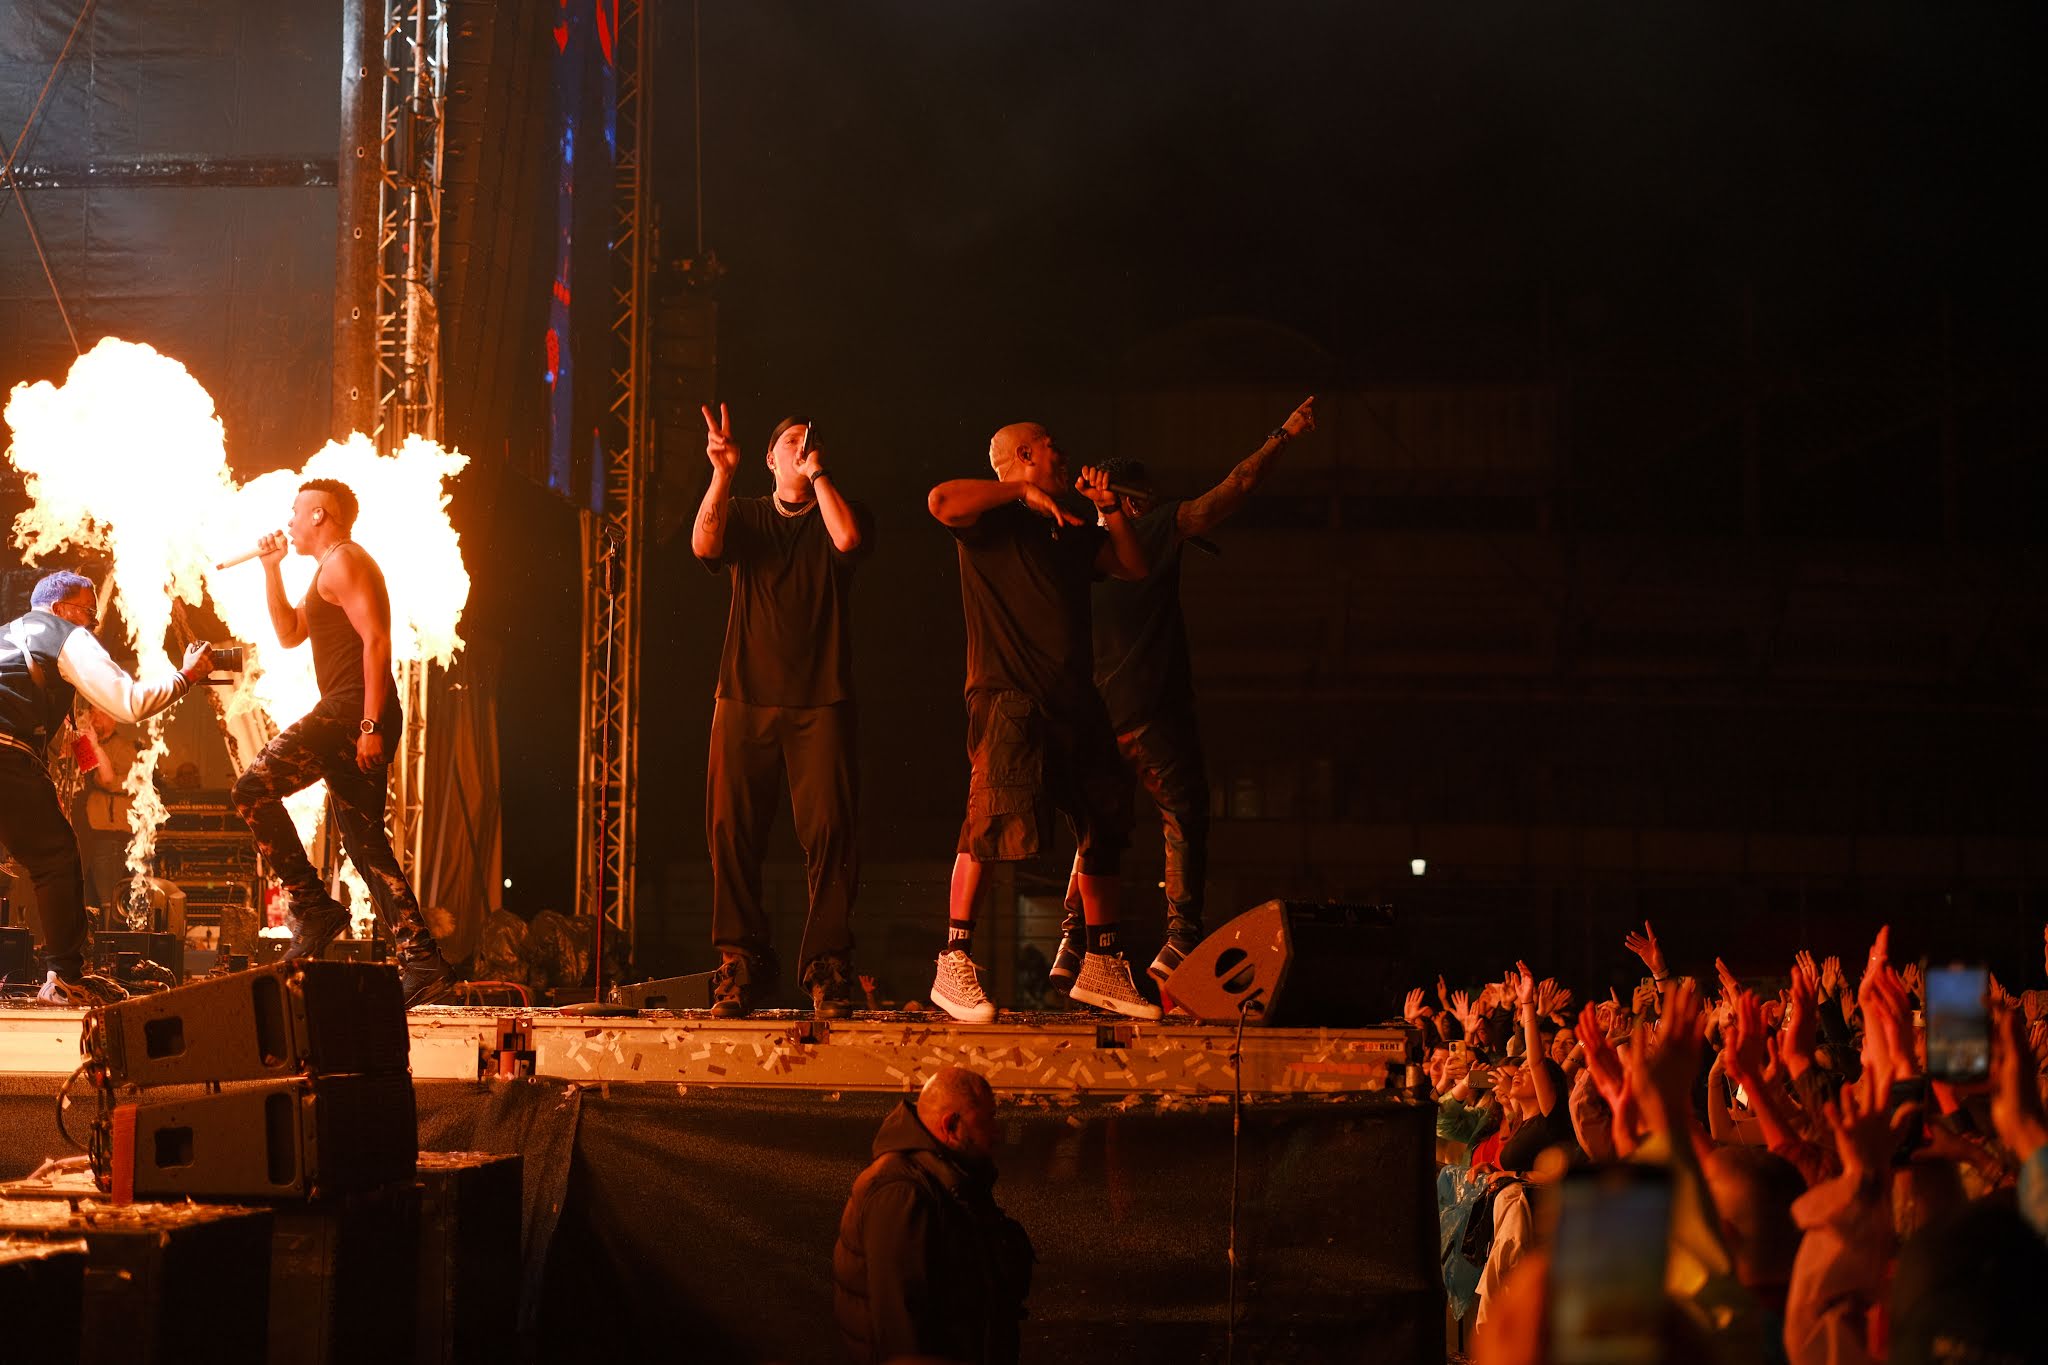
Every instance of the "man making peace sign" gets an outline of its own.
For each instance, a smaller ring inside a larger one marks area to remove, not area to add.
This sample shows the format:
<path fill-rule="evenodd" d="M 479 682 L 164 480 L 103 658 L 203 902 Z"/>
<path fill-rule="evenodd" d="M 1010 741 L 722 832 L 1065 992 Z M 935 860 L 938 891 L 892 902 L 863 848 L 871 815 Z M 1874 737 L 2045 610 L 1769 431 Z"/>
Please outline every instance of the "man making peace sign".
<path fill-rule="evenodd" d="M 788 417 L 775 427 L 765 456 L 775 487 L 767 497 L 733 499 L 731 487 L 741 459 L 723 403 L 716 420 L 703 408 L 712 477 L 692 530 L 692 550 L 711 572 L 731 571 L 732 587 L 707 762 L 707 828 L 712 874 L 713 938 L 723 958 L 714 983 L 713 1015 L 741 1018 L 774 996 L 778 967 L 761 901 L 760 866 L 786 772 L 798 838 L 805 851 L 810 909 L 801 951 L 802 981 L 820 1018 L 850 1015 L 851 910 L 859 886 L 856 835 L 857 771 L 850 606 L 853 569 L 873 540 L 866 510 L 842 497 L 804 418 Z"/>

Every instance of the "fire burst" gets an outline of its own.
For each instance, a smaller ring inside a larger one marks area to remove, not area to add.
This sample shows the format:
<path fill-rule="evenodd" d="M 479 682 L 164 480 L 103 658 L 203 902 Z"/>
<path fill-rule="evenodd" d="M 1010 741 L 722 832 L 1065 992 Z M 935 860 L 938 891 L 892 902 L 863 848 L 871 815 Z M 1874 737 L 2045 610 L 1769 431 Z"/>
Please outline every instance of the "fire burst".
<path fill-rule="evenodd" d="M 362 509 L 351 534 L 383 567 L 392 606 L 392 663 L 429 662 L 446 667 L 462 644 L 457 628 L 471 585 L 447 511 L 445 484 L 467 464 L 467 457 L 416 436 L 385 457 L 360 433 L 319 450 L 296 472 L 282 469 L 238 485 L 228 470 L 222 426 L 210 396 L 180 363 L 145 345 L 106 338 L 75 362 L 62 386 L 41 382 L 14 387 L 4 412 L 14 440 L 6 455 L 24 477 L 31 504 L 15 521 L 15 541 L 32 561 L 68 546 L 107 553 L 113 565 L 101 606 L 117 603 L 141 672 L 161 672 L 171 665 L 164 646 L 176 599 L 196 605 L 206 596 L 235 637 L 250 644 L 247 668 L 224 699 L 225 717 L 248 762 L 268 717 L 287 725 L 312 707 L 318 695 L 309 646 L 280 649 L 269 621 L 260 567 L 211 568 L 282 525 L 299 484 L 310 477 L 339 478 L 357 493 Z M 164 812 L 152 780 L 164 747 L 160 717 L 150 722 L 126 786 L 135 799 L 128 865 L 138 875 L 145 871 Z M 325 797 L 324 783 L 286 802 L 304 838 L 309 838 Z M 310 558 L 288 555 L 281 570 L 291 600 L 301 600 L 315 571 Z M 368 910 L 358 883 L 356 907 Z"/>

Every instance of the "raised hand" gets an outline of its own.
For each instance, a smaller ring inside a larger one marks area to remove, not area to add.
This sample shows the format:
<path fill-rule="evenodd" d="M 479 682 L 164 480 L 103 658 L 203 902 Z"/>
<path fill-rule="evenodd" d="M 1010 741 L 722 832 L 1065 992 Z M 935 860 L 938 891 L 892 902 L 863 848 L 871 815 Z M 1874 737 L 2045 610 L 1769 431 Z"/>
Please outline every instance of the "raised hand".
<path fill-rule="evenodd" d="M 1886 963 L 1878 962 L 1867 972 L 1859 989 L 1859 999 L 1864 1019 L 1864 1067 L 1879 1071 L 1887 1081 L 1911 1079 L 1915 1072 L 1915 1056 L 1910 1036 L 1905 991 L 1899 977 Z"/>
<path fill-rule="evenodd" d="M 1823 994 L 1838 996 L 1846 992 L 1846 979 L 1839 956 L 1831 956 L 1825 958 L 1822 964 L 1820 979 L 1821 990 Z"/>
<path fill-rule="evenodd" d="M 1314 430 L 1316 426 L 1313 410 L 1315 398 L 1312 394 L 1294 410 L 1282 424 L 1282 429 L 1286 430 L 1291 437 L 1298 437 L 1307 431 Z"/>
<path fill-rule="evenodd" d="M 1741 985 L 1723 959 L 1717 956 L 1714 964 L 1723 996 L 1732 1000 L 1742 991 Z"/>
<path fill-rule="evenodd" d="M 1408 990 L 1404 998 L 1402 1017 L 1411 1026 L 1420 1026 L 1424 992 L 1420 987 Z"/>
<path fill-rule="evenodd" d="M 1864 977 L 1867 981 L 1870 974 L 1877 969 L 1889 965 L 1889 925 L 1883 925 L 1878 931 L 1867 959 Z M 1862 994 L 1862 985 L 1859 981 L 1858 994 Z"/>
<path fill-rule="evenodd" d="M 1547 978 L 1538 983 L 1536 996 L 1538 1013 L 1546 1017 L 1560 1016 L 1568 1013 L 1573 999 L 1572 992 L 1567 988 L 1561 986 L 1553 979 Z"/>
<path fill-rule="evenodd" d="M 1450 1008 L 1453 1014 L 1460 1022 L 1468 1036 L 1472 1033 L 1473 1011 L 1471 1000 L 1467 992 L 1463 990 L 1452 991 L 1450 998 Z"/>
<path fill-rule="evenodd" d="M 1925 999 L 1925 988 L 1924 973 L 1919 963 L 1907 963 L 1899 969 L 1899 976 L 1907 992 L 1924 1003 Z"/>
<path fill-rule="evenodd" d="M 1440 972 L 1435 985 L 1437 998 L 1441 1007 L 1447 1010 L 1451 1007 L 1446 979 Z"/>
<path fill-rule="evenodd" d="M 1658 990 L 1653 982 L 1642 982 L 1636 987 L 1632 997 L 1631 1010 L 1636 1019 L 1640 1021 L 1654 1016 L 1658 1001 Z"/>
<path fill-rule="evenodd" d="M 1536 981 L 1525 963 L 1518 961 L 1514 973 L 1515 991 L 1514 999 L 1518 1011 L 1527 1011 L 1535 1008 L 1536 996 Z"/>
<path fill-rule="evenodd" d="M 1770 1035 L 1757 998 L 1749 991 L 1739 989 L 1733 1000 L 1733 1014 L 1722 1056 L 1728 1070 L 1745 1088 L 1753 1091 L 1760 1088 L 1769 1065 L 1767 1040 Z"/>
<path fill-rule="evenodd" d="M 736 471 L 740 460 L 739 446 L 732 438 L 728 407 L 721 402 L 718 418 L 714 421 L 708 405 L 699 405 L 707 430 L 706 454 L 715 471 L 730 475 Z"/>
<path fill-rule="evenodd" d="M 1085 466 L 1074 484 L 1077 491 L 1093 503 L 1099 512 L 1106 513 L 1114 509 L 1118 503 L 1118 495 L 1110 490 L 1108 473 L 1097 467 Z"/>
<path fill-rule="evenodd" d="M 2008 1009 L 2017 1008 L 2019 1003 L 2016 997 L 1999 983 L 1994 974 L 1987 972 L 1987 997 L 1989 1001 Z"/>
<path fill-rule="evenodd" d="M 1666 1131 L 1674 1142 L 1690 1137 L 1691 1112 L 1689 1097 L 1705 1041 L 1705 1019 L 1696 988 L 1690 981 L 1679 981 L 1670 992 L 1655 1040 L 1647 1041 L 1647 1030 L 1637 1029 L 1631 1040 L 1631 1049 L 1625 1060 L 1630 1081 L 1645 1122 L 1652 1132 Z"/>
<path fill-rule="evenodd" d="M 1631 932 L 1625 937 L 1624 946 L 1642 960 L 1652 977 L 1661 979 L 1668 975 L 1664 955 L 1649 921 L 1645 920 L 1642 935 Z"/>
<path fill-rule="evenodd" d="M 825 474 L 821 448 L 811 447 L 807 449 L 801 449 L 794 466 L 797 472 L 810 481 L 814 481 Z"/>
<path fill-rule="evenodd" d="M 1814 1054 L 1817 1044 L 1818 1012 L 1817 997 L 1818 971 L 1812 968 L 1810 956 L 1803 954 L 1805 965 L 1796 968 L 1792 974 L 1782 1053 L 1787 1070 L 1795 1080 L 1814 1064 Z"/>
<path fill-rule="evenodd" d="M 1881 1178 L 1889 1169 L 1891 1157 L 1908 1128 L 1919 1121 L 1919 1105 L 1905 1104 L 1895 1113 L 1888 1113 L 1889 1084 L 1872 1070 L 1865 1070 L 1858 1080 L 1843 1088 L 1838 1099 L 1823 1103 L 1822 1116 L 1832 1134 L 1846 1175 L 1859 1182 Z"/>

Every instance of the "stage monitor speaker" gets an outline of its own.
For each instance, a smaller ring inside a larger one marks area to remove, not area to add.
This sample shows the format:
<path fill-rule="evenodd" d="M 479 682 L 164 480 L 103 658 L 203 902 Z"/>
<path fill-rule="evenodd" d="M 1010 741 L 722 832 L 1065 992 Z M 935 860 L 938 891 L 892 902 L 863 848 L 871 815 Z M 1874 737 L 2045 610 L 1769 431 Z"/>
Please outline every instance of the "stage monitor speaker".
<path fill-rule="evenodd" d="M 609 993 L 612 1003 L 639 1009 L 693 1010 L 709 1009 L 712 1002 L 712 984 L 715 971 L 696 974 L 657 979 L 617 986 Z"/>
<path fill-rule="evenodd" d="M 1168 978 L 1163 988 L 1175 1003 L 1204 1021 L 1235 1024 L 1241 1016 L 1252 1026 L 1353 1027 L 1400 1018 L 1402 995 L 1408 980 L 1407 946 L 1388 907 L 1272 900 L 1234 917 L 1204 938 Z"/>
<path fill-rule="evenodd" d="M 44 975 L 35 957 L 33 932 L 25 926 L 0 926 L 0 979 L 19 984 L 32 982 L 40 983 Z"/>
<path fill-rule="evenodd" d="M 117 1105 L 111 1118 L 111 1163 L 105 1177 L 116 1197 L 273 1198 L 307 1198 L 356 1192 L 415 1178 L 417 1158 L 417 1123 L 414 1091 L 408 1073 L 314 1076 L 257 1083 L 183 1098 Z"/>
<path fill-rule="evenodd" d="M 327 1073 L 407 1072 L 410 1043 L 398 974 L 390 966 L 322 961 L 300 961 L 198 981 L 177 989 L 123 1001 L 98 1010 L 86 1029 L 87 1048 L 103 1063 L 110 1083 L 143 1086 L 263 1079 L 309 1071 Z"/>

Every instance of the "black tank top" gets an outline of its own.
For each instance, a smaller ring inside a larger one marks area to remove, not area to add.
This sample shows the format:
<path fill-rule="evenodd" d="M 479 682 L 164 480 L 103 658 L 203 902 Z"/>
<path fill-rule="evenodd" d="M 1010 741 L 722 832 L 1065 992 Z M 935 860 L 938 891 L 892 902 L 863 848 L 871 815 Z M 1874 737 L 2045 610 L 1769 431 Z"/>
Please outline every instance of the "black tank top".
<path fill-rule="evenodd" d="M 322 701 L 351 700 L 360 702 L 364 695 L 363 640 L 342 608 L 324 599 L 319 592 L 319 572 L 305 597 L 304 614 Z M 396 698 L 395 686 L 387 685 L 387 705 Z"/>

